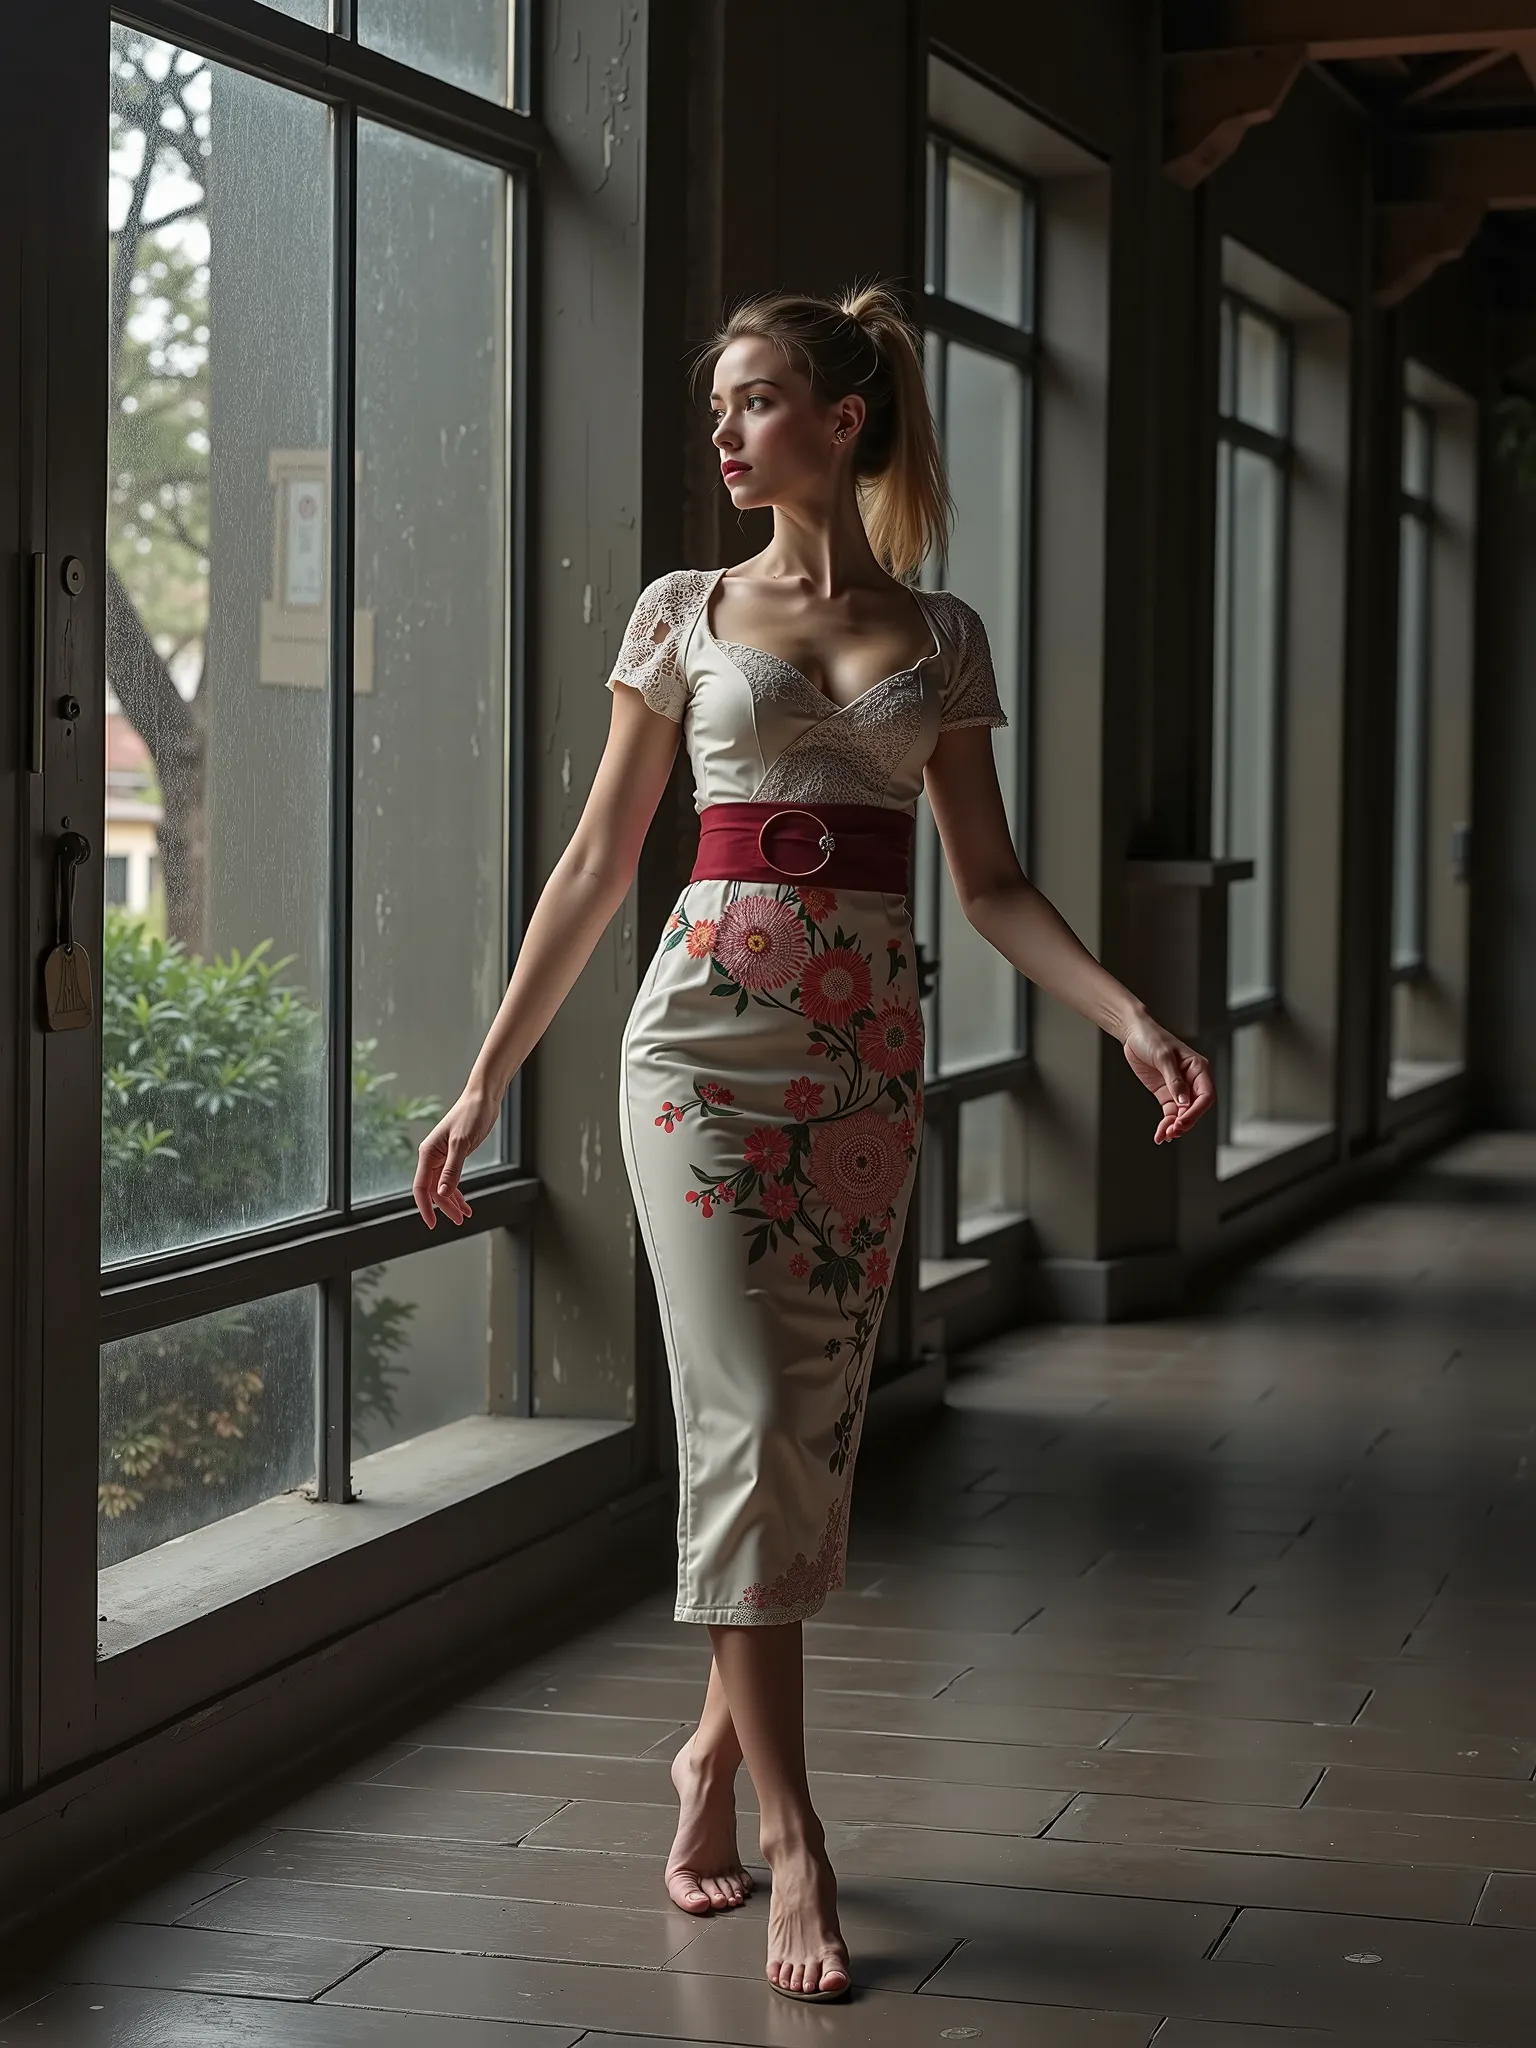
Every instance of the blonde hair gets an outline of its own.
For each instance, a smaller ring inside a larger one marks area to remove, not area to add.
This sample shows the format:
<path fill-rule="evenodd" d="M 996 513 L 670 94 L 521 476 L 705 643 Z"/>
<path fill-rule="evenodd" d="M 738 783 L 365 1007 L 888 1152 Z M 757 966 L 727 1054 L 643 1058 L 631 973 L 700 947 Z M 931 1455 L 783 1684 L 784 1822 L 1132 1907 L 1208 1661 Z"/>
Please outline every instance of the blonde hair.
<path fill-rule="evenodd" d="M 695 374 L 734 340 L 753 337 L 769 340 L 806 375 L 817 398 L 829 403 L 856 392 L 865 400 L 866 416 L 854 448 L 854 475 L 862 517 L 875 555 L 893 576 L 911 581 L 930 552 L 944 551 L 954 512 L 921 362 L 921 338 L 891 288 L 874 282 L 855 285 L 835 298 L 780 292 L 752 297 L 734 304 L 695 362 Z"/>

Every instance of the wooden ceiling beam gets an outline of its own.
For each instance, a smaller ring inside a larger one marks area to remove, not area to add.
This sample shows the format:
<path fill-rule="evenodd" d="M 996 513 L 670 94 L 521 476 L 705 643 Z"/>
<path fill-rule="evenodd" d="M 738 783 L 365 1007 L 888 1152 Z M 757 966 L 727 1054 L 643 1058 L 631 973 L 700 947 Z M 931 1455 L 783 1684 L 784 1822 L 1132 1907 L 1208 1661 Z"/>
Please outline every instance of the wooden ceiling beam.
<path fill-rule="evenodd" d="M 1185 189 L 1193 189 L 1233 153 L 1250 128 L 1273 117 L 1305 64 L 1305 52 L 1298 45 L 1168 57 L 1164 63 L 1164 170 Z"/>
<path fill-rule="evenodd" d="M 1462 256 L 1487 215 L 1487 207 L 1474 200 L 1428 200 L 1394 202 L 1378 206 L 1375 212 L 1374 297 L 1384 307 L 1396 306 L 1418 288 L 1437 268 Z"/>
<path fill-rule="evenodd" d="M 1403 94 L 1396 104 L 1397 108 L 1404 110 L 1423 105 L 1467 83 L 1489 69 L 1506 61 L 1510 53 L 1501 47 L 1448 56 L 1433 74 Z"/>
<path fill-rule="evenodd" d="M 1184 0 L 1182 5 L 1169 7 L 1165 19 L 1165 49 L 1170 53 L 1221 53 L 1300 44 L 1311 61 L 1331 61 L 1393 55 L 1427 55 L 1479 49 L 1512 49 L 1536 33 L 1536 0 Z"/>
<path fill-rule="evenodd" d="M 1382 196 L 1386 201 L 1431 204 L 1474 204 L 1493 210 L 1536 210 L 1536 129 L 1505 128 L 1480 130 L 1453 130 L 1398 137 L 1390 146 L 1386 168 L 1387 186 Z"/>

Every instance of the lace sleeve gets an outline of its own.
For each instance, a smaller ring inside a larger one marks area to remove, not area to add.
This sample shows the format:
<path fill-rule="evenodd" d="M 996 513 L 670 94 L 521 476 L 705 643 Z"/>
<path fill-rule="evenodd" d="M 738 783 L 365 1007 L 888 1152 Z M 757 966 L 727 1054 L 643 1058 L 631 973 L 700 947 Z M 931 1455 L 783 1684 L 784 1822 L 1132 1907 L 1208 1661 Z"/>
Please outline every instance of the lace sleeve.
<path fill-rule="evenodd" d="M 623 637 L 607 687 L 621 681 L 638 690 L 650 707 L 675 722 L 683 720 L 690 692 L 680 658 L 685 629 L 695 607 L 697 575 L 676 571 L 649 584 L 639 597 Z"/>
<path fill-rule="evenodd" d="M 947 621 L 954 648 L 946 673 L 940 731 L 975 725 L 1007 727 L 1009 720 L 1001 705 L 986 628 L 977 611 L 956 597 L 948 596 Z"/>

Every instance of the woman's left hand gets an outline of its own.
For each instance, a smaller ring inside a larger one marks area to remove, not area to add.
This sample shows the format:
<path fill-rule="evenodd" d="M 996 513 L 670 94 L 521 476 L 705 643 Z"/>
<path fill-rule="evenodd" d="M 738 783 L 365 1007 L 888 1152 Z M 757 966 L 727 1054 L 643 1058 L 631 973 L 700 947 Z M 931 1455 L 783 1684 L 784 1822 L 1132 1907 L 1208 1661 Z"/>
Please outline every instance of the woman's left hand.
<path fill-rule="evenodd" d="M 1147 1016 L 1135 1022 L 1123 1042 L 1126 1058 L 1140 1081 L 1155 1095 L 1164 1113 L 1154 1133 L 1154 1143 L 1168 1142 L 1189 1130 L 1215 1099 L 1208 1060 Z"/>

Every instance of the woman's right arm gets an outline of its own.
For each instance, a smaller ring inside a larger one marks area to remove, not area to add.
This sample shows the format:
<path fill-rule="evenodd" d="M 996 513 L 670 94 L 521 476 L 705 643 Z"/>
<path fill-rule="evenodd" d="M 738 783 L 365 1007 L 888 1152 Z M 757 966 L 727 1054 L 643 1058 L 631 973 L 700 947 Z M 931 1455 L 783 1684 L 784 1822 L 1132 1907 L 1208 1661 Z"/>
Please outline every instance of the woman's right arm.
<path fill-rule="evenodd" d="M 636 689 L 616 685 L 607 742 L 579 822 L 534 905 L 507 990 L 459 1099 L 421 1143 L 413 1188 L 415 1202 L 429 1228 L 435 1228 L 435 1206 L 458 1224 L 473 1212 L 458 1187 L 463 1163 L 493 1128 L 506 1087 L 541 1038 L 627 894 L 647 831 L 670 776 L 681 724 L 649 707 Z"/>

